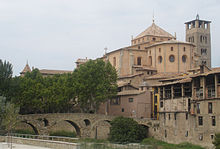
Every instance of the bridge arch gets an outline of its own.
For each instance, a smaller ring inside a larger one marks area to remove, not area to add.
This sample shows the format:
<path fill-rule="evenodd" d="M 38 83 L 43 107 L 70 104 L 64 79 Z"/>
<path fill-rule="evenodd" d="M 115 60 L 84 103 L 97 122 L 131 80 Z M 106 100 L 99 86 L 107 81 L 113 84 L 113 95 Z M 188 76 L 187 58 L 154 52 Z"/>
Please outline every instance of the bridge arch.
<path fill-rule="evenodd" d="M 20 121 L 15 127 L 15 129 L 25 129 L 25 131 L 28 127 L 27 126 L 28 124 L 29 128 L 31 128 L 37 136 L 38 134 L 39 136 L 39 132 L 37 128 L 38 127 L 35 127 L 32 123 L 25 120 L 26 121 Z"/>
<path fill-rule="evenodd" d="M 73 126 L 75 128 L 77 136 L 79 136 L 80 138 L 81 134 L 80 127 L 74 122 L 70 120 L 64 120 Z"/>
<path fill-rule="evenodd" d="M 144 138 L 150 137 L 149 136 L 149 126 L 143 124 L 139 124 L 139 126 L 141 126 L 145 132 L 145 133 L 144 136 L 145 134 Z"/>
<path fill-rule="evenodd" d="M 100 120 L 99 120 L 94 123 L 93 124 L 90 131 L 91 132 L 91 136 L 92 138 L 101 139 L 107 139 L 108 137 L 108 135 L 110 131 L 110 125 L 111 127 L 110 120 L 108 119 L 102 119 Z"/>

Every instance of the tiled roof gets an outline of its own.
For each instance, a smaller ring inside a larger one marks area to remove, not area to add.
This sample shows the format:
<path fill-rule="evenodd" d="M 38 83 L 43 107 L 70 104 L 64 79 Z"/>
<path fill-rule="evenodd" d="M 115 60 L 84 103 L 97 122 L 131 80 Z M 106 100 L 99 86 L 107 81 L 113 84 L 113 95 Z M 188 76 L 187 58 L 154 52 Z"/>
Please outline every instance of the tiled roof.
<path fill-rule="evenodd" d="M 131 66 L 134 68 L 139 68 L 136 70 L 152 70 L 156 71 L 158 69 L 148 66 L 144 66 L 136 65 Z"/>
<path fill-rule="evenodd" d="M 117 95 L 120 96 L 132 95 L 136 95 L 144 93 L 146 91 L 132 90 L 124 90 L 126 91 L 118 92 Z"/>
<path fill-rule="evenodd" d="M 179 75 L 181 75 L 181 73 L 157 73 L 157 74 L 144 78 L 147 80 L 161 79 L 162 79 L 175 77 Z"/>
<path fill-rule="evenodd" d="M 50 70 L 46 69 L 42 69 L 40 70 L 39 70 L 41 74 L 51 75 L 58 74 L 71 73 L 72 73 L 72 71 L 62 70 Z"/>
<path fill-rule="evenodd" d="M 141 33 L 136 37 L 135 38 L 135 39 L 143 37 L 147 35 L 151 35 L 155 36 L 166 37 L 175 38 L 175 37 L 161 28 L 154 23 L 152 23 L 152 25 L 146 29 L 146 30 Z"/>
<path fill-rule="evenodd" d="M 22 75 L 22 73 L 31 72 L 31 70 L 28 64 L 28 62 L 21 73 Z"/>
<path fill-rule="evenodd" d="M 136 73 L 138 74 L 126 75 L 117 77 L 120 79 L 127 78 L 131 78 L 137 76 L 145 74 L 143 73 Z"/>
<path fill-rule="evenodd" d="M 157 45 L 166 44 L 186 44 L 194 46 L 196 46 L 192 43 L 188 42 L 184 42 L 173 39 L 170 40 L 161 42 L 159 42 L 151 45 L 148 47 L 152 47 Z"/>

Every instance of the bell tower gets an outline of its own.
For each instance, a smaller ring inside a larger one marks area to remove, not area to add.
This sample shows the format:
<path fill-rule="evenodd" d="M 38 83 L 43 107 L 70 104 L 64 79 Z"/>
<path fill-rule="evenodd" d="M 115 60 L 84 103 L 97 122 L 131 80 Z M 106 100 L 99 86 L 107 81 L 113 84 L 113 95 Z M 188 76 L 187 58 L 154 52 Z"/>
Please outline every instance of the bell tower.
<path fill-rule="evenodd" d="M 186 27 L 186 41 L 195 44 L 196 48 L 195 46 L 197 52 L 200 57 L 198 63 L 199 65 L 203 64 L 211 68 L 211 40 L 210 29 L 210 25 L 211 21 L 201 20 L 200 19 L 198 14 L 197 13 L 196 19 L 185 23 Z"/>

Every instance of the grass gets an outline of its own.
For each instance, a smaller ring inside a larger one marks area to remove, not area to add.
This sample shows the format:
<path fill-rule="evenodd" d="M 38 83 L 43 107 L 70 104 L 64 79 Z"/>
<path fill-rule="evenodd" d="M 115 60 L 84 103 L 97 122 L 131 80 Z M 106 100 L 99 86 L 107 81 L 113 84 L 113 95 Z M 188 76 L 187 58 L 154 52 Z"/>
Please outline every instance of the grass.
<path fill-rule="evenodd" d="M 30 130 L 19 129 L 11 131 L 14 133 L 22 134 L 26 134 L 35 135 L 35 132 Z"/>
<path fill-rule="evenodd" d="M 192 143 L 189 143 L 185 142 L 187 143 L 175 144 L 171 144 L 158 140 L 157 140 L 153 138 L 147 138 L 145 139 L 140 143 L 144 145 L 146 144 L 147 145 L 152 145 L 151 149 L 205 149 L 200 146 L 191 144 Z"/>
<path fill-rule="evenodd" d="M 107 140 L 100 139 L 86 138 L 82 138 L 78 140 L 80 141 L 78 142 L 91 143 L 109 143 L 109 141 Z"/>
<path fill-rule="evenodd" d="M 76 137 L 76 133 L 74 132 L 60 131 L 54 131 L 56 132 L 51 132 L 50 131 L 49 136 L 55 136 L 66 137 L 70 137 L 75 138 Z"/>

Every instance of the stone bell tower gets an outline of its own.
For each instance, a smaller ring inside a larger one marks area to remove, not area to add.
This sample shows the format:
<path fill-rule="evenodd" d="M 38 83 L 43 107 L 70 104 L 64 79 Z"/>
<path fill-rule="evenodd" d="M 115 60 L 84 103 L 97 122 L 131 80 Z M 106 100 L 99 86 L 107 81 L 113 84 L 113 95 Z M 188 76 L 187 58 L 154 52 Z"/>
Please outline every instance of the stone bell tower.
<path fill-rule="evenodd" d="M 211 21 L 201 20 L 200 21 L 199 16 L 197 13 L 196 19 L 185 23 L 186 27 L 186 41 L 189 42 L 190 42 L 196 45 L 196 47 L 195 47 L 197 52 L 200 57 L 199 61 L 198 62 L 199 65 L 203 64 L 211 68 L 211 40 L 210 29 L 210 25 Z"/>

